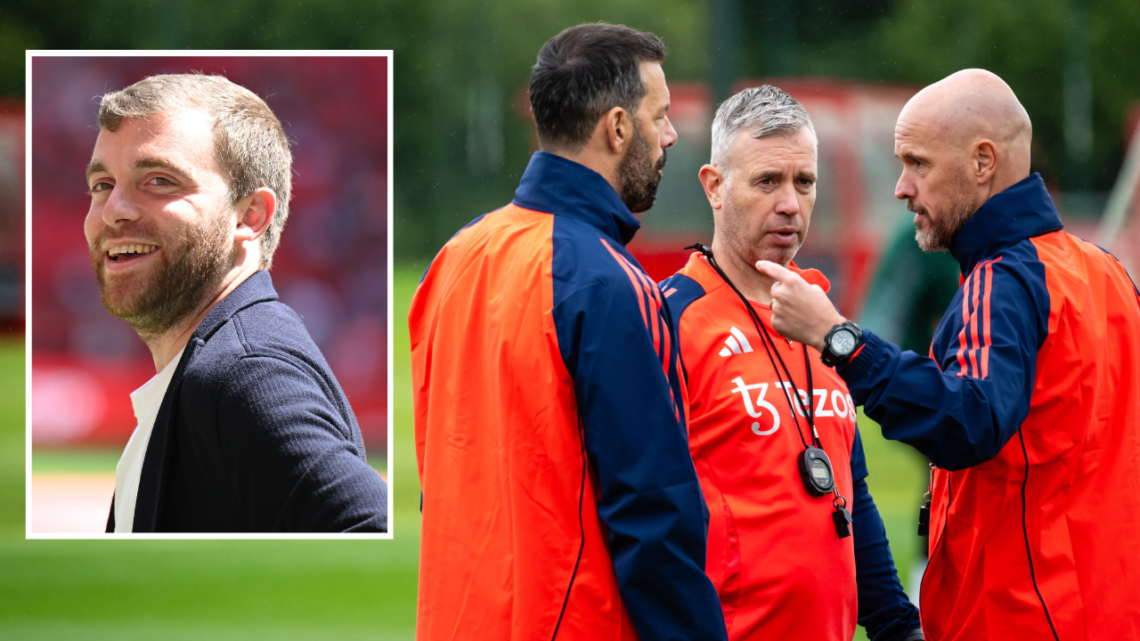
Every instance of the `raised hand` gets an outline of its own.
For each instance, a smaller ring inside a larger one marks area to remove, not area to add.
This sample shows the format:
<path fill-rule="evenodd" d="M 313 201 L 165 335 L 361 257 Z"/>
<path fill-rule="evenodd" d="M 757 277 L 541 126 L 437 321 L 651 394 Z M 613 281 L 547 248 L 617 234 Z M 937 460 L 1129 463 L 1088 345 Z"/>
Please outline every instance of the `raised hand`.
<path fill-rule="evenodd" d="M 783 337 L 811 346 L 821 351 L 824 347 L 824 338 L 832 327 L 845 321 L 832 304 L 824 291 L 817 285 L 808 284 L 800 275 L 775 263 L 761 260 L 754 264 L 757 270 L 774 281 L 771 290 L 772 299 L 771 304 L 773 328 Z"/>

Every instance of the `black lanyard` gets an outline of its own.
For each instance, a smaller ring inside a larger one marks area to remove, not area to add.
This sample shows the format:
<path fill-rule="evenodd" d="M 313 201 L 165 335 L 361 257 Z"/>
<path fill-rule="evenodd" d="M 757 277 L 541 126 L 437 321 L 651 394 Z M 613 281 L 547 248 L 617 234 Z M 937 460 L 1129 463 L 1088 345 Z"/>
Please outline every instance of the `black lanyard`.
<path fill-rule="evenodd" d="M 773 338 L 759 318 L 753 306 L 729 278 L 716 261 L 711 249 L 699 242 L 684 249 L 695 249 L 702 254 L 710 265 L 738 296 L 748 312 L 779 382 L 783 387 L 788 406 L 804 450 L 799 459 L 799 467 L 805 488 L 810 494 L 818 496 L 833 492 L 836 511 L 832 515 L 839 538 L 850 536 L 852 517 L 847 507 L 847 500 L 839 492 L 834 480 L 834 473 L 816 428 L 812 406 L 814 395 L 811 365 L 806 345 L 802 345 L 807 383 L 807 397 L 806 405 L 800 397 L 793 379 L 776 346 Z M 792 400 L 793 394 L 802 408 L 811 432 L 811 444 L 804 438 Z M 781 369 L 786 380 L 781 379 Z"/>

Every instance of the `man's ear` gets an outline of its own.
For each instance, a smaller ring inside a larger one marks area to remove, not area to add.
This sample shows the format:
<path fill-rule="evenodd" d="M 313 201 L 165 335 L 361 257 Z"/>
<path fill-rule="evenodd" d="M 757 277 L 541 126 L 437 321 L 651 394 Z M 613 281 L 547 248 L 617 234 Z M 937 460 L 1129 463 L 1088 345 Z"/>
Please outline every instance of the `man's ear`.
<path fill-rule="evenodd" d="M 271 223 L 276 211 L 276 195 L 271 189 L 262 187 L 256 190 L 238 203 L 238 217 L 235 232 L 235 242 L 258 240 Z"/>
<path fill-rule="evenodd" d="M 723 190 L 725 186 L 726 176 L 721 170 L 710 164 L 706 164 L 699 171 L 698 177 L 701 182 L 710 205 L 715 210 L 720 210 L 723 205 Z"/>
<path fill-rule="evenodd" d="M 632 137 L 634 124 L 628 112 L 623 107 L 614 107 L 605 114 L 601 120 L 609 150 L 613 153 L 619 155 L 624 154 Z"/>
<path fill-rule="evenodd" d="M 978 185 L 988 183 L 996 172 L 998 160 L 998 154 L 996 145 L 991 141 L 987 139 L 983 139 L 976 144 L 972 163 Z"/>

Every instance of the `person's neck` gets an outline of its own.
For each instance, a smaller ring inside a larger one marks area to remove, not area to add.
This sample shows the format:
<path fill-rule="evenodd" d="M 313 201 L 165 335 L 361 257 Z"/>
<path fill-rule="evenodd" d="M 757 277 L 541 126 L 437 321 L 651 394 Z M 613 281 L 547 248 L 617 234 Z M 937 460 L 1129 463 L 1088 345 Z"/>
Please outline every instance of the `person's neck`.
<path fill-rule="evenodd" d="M 195 329 L 212 309 L 249 277 L 258 270 L 255 266 L 237 266 L 226 275 L 212 296 L 206 298 L 189 314 L 165 332 L 155 335 L 139 335 L 151 351 L 157 373 L 161 372 L 186 346 Z"/>
<path fill-rule="evenodd" d="M 775 281 L 756 270 L 754 266 L 724 244 L 715 236 L 711 248 L 718 264 L 732 282 L 748 300 L 764 305 L 770 305 L 772 299 L 771 288 Z M 786 269 L 789 265 L 783 265 Z"/>

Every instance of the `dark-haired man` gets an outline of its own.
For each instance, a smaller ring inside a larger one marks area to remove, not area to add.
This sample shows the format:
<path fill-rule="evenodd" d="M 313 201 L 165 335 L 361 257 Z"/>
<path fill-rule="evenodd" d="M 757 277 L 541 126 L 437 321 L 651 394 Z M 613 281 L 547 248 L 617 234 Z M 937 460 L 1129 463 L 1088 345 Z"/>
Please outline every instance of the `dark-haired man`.
<path fill-rule="evenodd" d="M 436 257 L 415 294 L 410 312 L 416 439 L 423 507 L 417 635 L 419 639 L 725 639 L 726 632 L 716 592 L 704 572 L 706 510 L 687 446 L 685 407 L 676 342 L 661 293 L 624 248 L 640 225 L 631 213 L 651 207 L 668 148 L 677 137 L 667 117 L 669 96 L 661 66 L 665 50 L 657 36 L 618 26 L 594 24 L 570 28 L 544 44 L 532 73 L 530 95 L 542 150 L 534 155 L 511 204 L 479 218 L 456 234 Z"/>
<path fill-rule="evenodd" d="M 115 496 L 108 525 L 108 532 L 242 532 L 385 531 L 387 527 L 387 484 L 366 463 L 360 432 L 345 395 L 295 312 L 277 301 L 268 271 L 288 212 L 292 160 L 286 135 L 270 108 L 255 94 L 219 76 L 167 75 L 151 77 L 102 97 L 98 117 L 100 131 L 86 176 L 92 202 L 83 228 L 106 310 L 130 323 L 150 349 L 158 374 L 131 396 L 138 424 L 117 467 Z"/>

